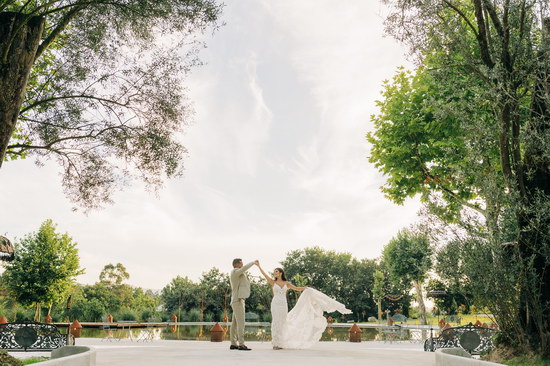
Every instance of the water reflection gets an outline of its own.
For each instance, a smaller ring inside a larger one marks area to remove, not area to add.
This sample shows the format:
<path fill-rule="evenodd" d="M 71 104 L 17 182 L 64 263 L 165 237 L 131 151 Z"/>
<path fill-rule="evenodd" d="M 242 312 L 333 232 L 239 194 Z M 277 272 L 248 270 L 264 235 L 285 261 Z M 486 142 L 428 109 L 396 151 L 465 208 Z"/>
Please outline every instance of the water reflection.
<path fill-rule="evenodd" d="M 197 325 L 182 325 L 178 326 L 171 326 L 156 328 L 142 329 L 136 328 L 128 330 L 129 329 L 98 329 L 88 328 L 82 329 L 82 337 L 95 338 L 126 339 L 138 340 L 144 336 L 144 332 L 150 332 L 152 339 L 173 340 L 193 340 L 210 341 L 210 325 L 203 326 Z M 400 340 L 409 341 L 420 341 L 424 338 L 421 334 L 411 330 L 401 329 L 390 331 L 386 329 L 362 328 L 361 341 L 396 341 Z M 268 326 L 247 326 L 245 329 L 245 340 L 250 341 L 271 342 L 271 328 Z M 345 327 L 328 327 L 322 335 L 321 341 L 349 341 L 349 328 Z M 229 340 L 229 332 L 228 327 L 223 326 L 224 332 L 223 341 Z"/>

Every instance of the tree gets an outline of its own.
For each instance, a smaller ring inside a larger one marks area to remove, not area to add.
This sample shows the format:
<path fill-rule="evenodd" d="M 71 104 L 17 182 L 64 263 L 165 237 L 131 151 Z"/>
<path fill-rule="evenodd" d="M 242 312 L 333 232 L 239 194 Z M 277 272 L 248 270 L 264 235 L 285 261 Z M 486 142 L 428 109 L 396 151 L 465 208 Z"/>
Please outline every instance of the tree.
<path fill-rule="evenodd" d="M 498 169 L 499 159 L 497 146 L 485 143 L 496 138 L 495 126 L 486 123 L 493 115 L 486 102 L 478 99 L 479 82 L 467 75 L 446 75 L 444 84 L 432 71 L 438 68 L 436 51 L 414 72 L 400 70 L 391 81 L 385 81 L 382 101 L 376 102 L 381 112 L 371 117 L 375 130 L 366 136 L 372 146 L 370 160 L 387 178 L 382 190 L 388 198 L 401 205 L 407 197 L 412 197 L 418 194 L 440 218 L 449 222 L 457 222 L 463 213 L 463 208 L 468 208 L 483 217 L 492 234 L 498 232 L 496 225 L 504 199 L 502 192 L 504 183 Z"/>
<path fill-rule="evenodd" d="M 100 282 L 112 287 L 114 286 L 121 285 L 123 281 L 129 279 L 130 276 L 125 267 L 120 263 L 115 264 L 117 265 L 109 264 L 105 265 L 99 276 Z"/>
<path fill-rule="evenodd" d="M 315 288 L 345 304 L 358 317 L 358 321 L 365 320 L 369 315 L 376 312 L 371 292 L 374 281 L 374 273 L 376 266 L 374 261 L 365 259 L 360 261 L 354 258 L 348 253 L 340 253 L 324 250 L 318 247 L 313 247 L 289 252 L 281 263 L 289 280 L 294 283 L 297 277 L 304 280 L 301 284 Z"/>
<path fill-rule="evenodd" d="M 419 311 L 421 320 L 421 324 L 426 324 L 426 311 L 422 293 L 423 283 L 432 264 L 431 259 L 432 250 L 427 236 L 421 233 L 405 229 L 400 231 L 385 247 L 383 251 L 383 261 L 389 270 L 391 278 L 396 282 L 412 283 L 416 291 L 417 299 L 419 306 Z"/>
<path fill-rule="evenodd" d="M 51 220 L 46 220 L 36 233 L 29 234 L 16 243 L 17 254 L 13 262 L 7 263 L 4 278 L 7 287 L 18 302 L 26 306 L 36 304 L 35 321 L 40 319 L 40 304 L 49 305 L 63 301 L 74 282 L 75 277 L 85 272 L 80 267 L 77 245 L 68 234 L 60 234 L 56 232 L 56 227 Z"/>
<path fill-rule="evenodd" d="M 167 285 L 161 291 L 160 299 L 165 311 L 173 314 L 177 312 L 178 316 L 178 319 L 181 319 L 181 313 L 187 310 L 197 307 L 198 304 L 197 299 L 194 295 L 196 285 L 191 280 L 186 277 L 177 276 Z"/>
<path fill-rule="evenodd" d="M 386 23 L 388 32 L 407 44 L 419 63 L 424 64 L 426 60 L 434 67 L 430 71 L 440 89 L 449 89 L 451 82 L 464 79 L 471 88 L 452 94 L 456 101 L 453 105 L 466 116 L 471 108 L 489 109 L 491 118 L 461 119 L 463 130 L 494 130 L 483 144 L 498 151 L 498 162 L 485 164 L 496 172 L 495 180 L 487 179 L 487 186 L 495 185 L 488 192 L 500 197 L 505 196 L 504 207 L 487 207 L 496 211 L 493 216 L 498 220 L 486 224 L 496 226 L 506 208 L 513 210 L 517 227 L 516 246 L 504 248 L 498 235 L 487 241 L 483 238 L 476 238 L 477 242 L 490 245 L 490 252 L 499 258 L 504 250 L 520 264 L 517 286 L 520 292 L 517 324 L 521 324 L 520 332 L 514 326 L 504 330 L 510 346 L 533 350 L 548 356 L 550 352 L 550 319 L 550 272 L 547 259 L 550 255 L 550 167 L 550 122 L 548 85 L 550 38 L 550 11 L 546 0 L 489 1 L 485 0 L 412 0 L 386 0 L 392 9 Z M 501 190 L 493 182 L 502 182 Z M 515 277 L 514 272 L 506 277 Z"/>
<path fill-rule="evenodd" d="M 195 34 L 215 25 L 223 7 L 212 0 L 109 1 L 103 0 L 42 0 L 36 1 L 0 0 L 0 91 L 0 163 L 32 154 L 41 159 L 56 157 L 63 169 L 62 183 L 69 198 L 89 210 L 109 201 L 114 187 L 137 176 L 150 186 L 158 187 L 165 177 L 175 177 L 181 170 L 181 162 L 187 150 L 177 141 L 176 135 L 188 120 L 191 112 L 183 94 L 181 79 L 198 61 L 196 55 L 201 43 L 196 41 Z"/>
<path fill-rule="evenodd" d="M 222 313 L 227 317 L 227 313 L 231 296 L 231 290 L 229 276 L 225 273 L 220 272 L 219 268 L 214 268 L 204 273 L 199 281 L 200 285 L 199 295 L 200 303 L 199 309 L 201 312 L 201 318 L 206 310 L 216 318 Z"/>

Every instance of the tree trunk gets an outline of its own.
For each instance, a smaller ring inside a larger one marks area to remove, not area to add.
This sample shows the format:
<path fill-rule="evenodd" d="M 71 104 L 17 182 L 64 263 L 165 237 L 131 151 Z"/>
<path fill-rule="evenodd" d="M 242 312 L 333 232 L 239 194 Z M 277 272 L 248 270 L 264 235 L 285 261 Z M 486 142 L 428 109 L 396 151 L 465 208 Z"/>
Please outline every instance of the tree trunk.
<path fill-rule="evenodd" d="M 425 325 L 427 324 L 426 317 L 426 310 L 423 297 L 422 290 L 422 285 L 420 281 L 419 281 L 414 280 L 413 283 L 416 290 L 418 303 L 419 303 L 419 307 L 420 323 L 421 325 Z"/>
<path fill-rule="evenodd" d="M 377 300 L 378 316 L 378 322 L 381 323 L 382 321 L 382 303 L 381 299 L 379 299 Z"/>
<path fill-rule="evenodd" d="M 36 305 L 34 320 L 36 322 L 40 322 L 41 312 L 41 307 L 39 302 L 37 302 Z"/>
<path fill-rule="evenodd" d="M 0 12 L 0 19 L 0 168 L 5 157 L 6 150 L 17 123 L 20 109 L 24 99 L 28 77 L 34 63 L 37 49 L 43 33 L 45 21 L 43 17 L 35 16 L 29 18 L 28 15 L 12 12 Z"/>

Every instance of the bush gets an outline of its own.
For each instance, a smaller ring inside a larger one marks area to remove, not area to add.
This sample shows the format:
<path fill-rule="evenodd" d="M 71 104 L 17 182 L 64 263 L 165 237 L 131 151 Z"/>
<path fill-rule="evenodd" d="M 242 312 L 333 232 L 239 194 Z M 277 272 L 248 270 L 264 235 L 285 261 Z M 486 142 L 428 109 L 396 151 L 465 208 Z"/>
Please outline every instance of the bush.
<path fill-rule="evenodd" d="M 127 309 L 123 309 L 116 317 L 117 320 L 120 321 L 135 321 L 137 320 L 137 316 L 136 314 L 133 310 Z"/>
<path fill-rule="evenodd" d="M 210 322 L 214 321 L 214 316 L 213 314 L 208 312 L 204 314 L 204 321 L 206 322 Z"/>
<path fill-rule="evenodd" d="M 157 313 L 152 310 L 146 309 L 141 312 L 141 316 L 140 317 L 142 322 L 151 322 L 156 320 L 157 317 L 158 319 Z"/>
<path fill-rule="evenodd" d="M 65 310 L 65 315 L 71 320 L 88 321 L 93 322 L 102 320 L 106 313 L 106 310 L 103 304 L 97 299 L 93 298 L 94 299 L 74 302 L 72 308 Z"/>
<path fill-rule="evenodd" d="M 263 322 L 270 322 L 272 321 L 272 317 L 271 312 L 265 312 L 261 314 L 261 318 Z"/>
<path fill-rule="evenodd" d="M 188 321 L 193 322 L 199 322 L 200 320 L 200 311 L 197 309 L 191 309 L 188 314 Z"/>
<path fill-rule="evenodd" d="M 22 361 L 18 360 L 18 359 L 11 356 L 5 351 L 0 351 L 0 365 L 5 366 L 21 366 L 23 365 Z"/>
<path fill-rule="evenodd" d="M 34 312 L 32 311 L 18 310 L 15 315 L 16 319 L 18 322 L 23 321 L 33 321 L 34 319 Z"/>

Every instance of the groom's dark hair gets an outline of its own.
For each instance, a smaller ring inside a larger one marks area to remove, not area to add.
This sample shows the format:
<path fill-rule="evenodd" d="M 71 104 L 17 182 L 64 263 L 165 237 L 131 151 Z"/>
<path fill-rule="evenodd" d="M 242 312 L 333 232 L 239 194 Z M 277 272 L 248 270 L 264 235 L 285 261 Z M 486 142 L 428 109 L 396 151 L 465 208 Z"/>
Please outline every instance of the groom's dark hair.
<path fill-rule="evenodd" d="M 233 264 L 233 268 L 234 267 L 240 263 L 242 263 L 242 259 L 240 258 L 235 258 L 232 263 Z"/>

